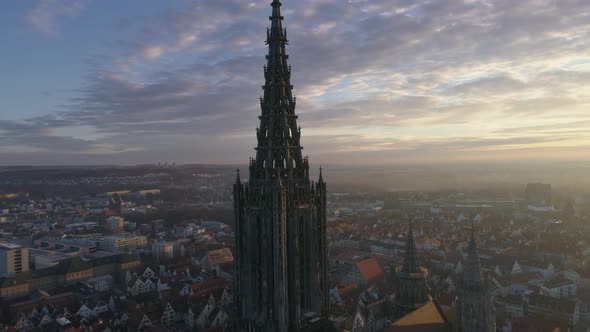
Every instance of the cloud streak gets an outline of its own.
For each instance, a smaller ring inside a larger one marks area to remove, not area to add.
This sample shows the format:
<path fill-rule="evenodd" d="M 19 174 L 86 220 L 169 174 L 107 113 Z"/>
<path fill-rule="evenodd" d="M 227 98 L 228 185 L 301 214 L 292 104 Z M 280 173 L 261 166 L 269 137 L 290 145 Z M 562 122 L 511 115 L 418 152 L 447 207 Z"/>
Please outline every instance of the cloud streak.
<path fill-rule="evenodd" d="M 60 24 L 63 19 L 76 17 L 87 7 L 91 0 L 40 0 L 36 6 L 26 14 L 26 20 L 36 29 L 46 35 L 53 36 L 59 34 Z"/>
<path fill-rule="evenodd" d="M 590 3 L 582 0 L 552 1 L 465 1 L 461 0 L 429 1 L 390 0 L 354 1 L 303 0 L 283 4 L 291 44 L 289 48 L 304 142 L 310 155 L 326 162 L 344 160 L 351 156 L 366 155 L 392 162 L 405 158 L 412 160 L 517 158 L 590 147 L 590 87 L 590 46 L 585 42 L 590 36 Z M 165 152 L 170 158 L 185 161 L 234 162 L 244 160 L 251 154 L 259 110 L 257 99 L 263 79 L 264 34 L 269 10 L 267 4 L 230 0 L 226 1 L 203 1 L 170 9 L 136 22 L 133 38 L 114 41 L 118 48 L 111 56 L 89 69 L 87 80 L 64 110 L 42 127 L 46 129 L 85 127 L 94 128 L 100 137 L 80 142 L 71 137 L 68 144 L 96 151 L 110 151 L 123 163 L 154 160 L 153 155 Z M 48 16 L 33 14 L 42 30 L 55 33 L 58 19 L 79 14 L 87 2 L 71 1 L 71 9 L 53 8 Z M 20 143 L 49 151 L 57 146 L 42 146 L 33 137 Z M 34 125 L 22 130 L 34 132 L 39 129 L 38 119 L 29 119 Z M 52 0 L 43 0 L 38 7 L 47 9 Z M 125 158 L 116 151 L 135 150 Z M 567 123 L 576 123 L 576 130 L 568 130 Z"/>

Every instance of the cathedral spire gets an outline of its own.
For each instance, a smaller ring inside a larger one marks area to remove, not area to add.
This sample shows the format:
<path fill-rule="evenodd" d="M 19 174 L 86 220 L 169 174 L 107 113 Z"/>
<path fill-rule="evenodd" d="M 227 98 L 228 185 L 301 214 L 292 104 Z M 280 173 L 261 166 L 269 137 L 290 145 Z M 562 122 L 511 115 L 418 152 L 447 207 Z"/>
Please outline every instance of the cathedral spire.
<path fill-rule="evenodd" d="M 467 256 L 464 265 L 462 279 L 463 277 L 463 282 L 473 285 L 473 287 L 478 287 L 483 284 L 480 263 L 477 248 L 475 231 L 475 227 L 472 221 L 471 227 L 469 243 L 466 250 Z"/>
<path fill-rule="evenodd" d="M 248 182 L 241 183 L 238 173 L 234 187 L 234 212 L 236 223 L 236 252 L 234 289 L 237 331 L 260 332 L 289 332 L 322 330 L 328 323 L 330 307 L 327 248 L 326 184 L 322 179 L 316 184 L 309 179 L 309 160 L 302 158 L 299 129 L 295 112 L 296 103 L 292 93 L 291 72 L 286 52 L 287 36 L 283 24 L 280 0 L 272 0 L 271 22 L 266 34 L 268 49 L 264 71 L 263 95 L 260 99 L 261 113 L 259 117 L 260 125 L 256 132 L 257 142 L 255 158 L 250 160 Z M 311 316 L 321 318 L 310 321 Z"/>
<path fill-rule="evenodd" d="M 273 8 L 272 15 L 270 18 L 271 22 L 272 20 L 271 29 L 278 29 L 279 32 L 282 32 L 282 23 L 283 18 L 281 15 L 280 8 L 283 4 L 278 0 L 272 0 L 274 1 L 270 4 Z"/>
<path fill-rule="evenodd" d="M 292 178 L 305 173 L 300 143 L 300 131 L 297 125 L 295 110 L 296 103 L 292 93 L 291 76 L 291 68 L 288 63 L 288 56 L 285 49 L 288 43 L 286 29 L 283 28 L 283 17 L 280 10 L 282 2 L 275 0 L 271 4 L 272 8 L 271 25 L 267 30 L 267 38 L 266 43 L 268 47 L 267 62 L 264 68 L 265 84 L 263 88 L 264 92 L 261 101 L 262 113 L 260 117 L 260 126 L 257 133 L 258 138 L 256 162 L 252 173 L 255 177 L 267 179 L 280 176 L 288 178 Z"/>
<path fill-rule="evenodd" d="M 470 254 L 477 254 L 477 249 L 475 231 L 475 226 L 473 221 L 471 221 L 471 224 L 469 242 L 467 248 L 467 253 Z"/>
<path fill-rule="evenodd" d="M 428 270 L 423 267 L 419 267 L 417 263 L 416 252 L 416 245 L 413 230 L 413 225 L 411 220 L 409 220 L 408 235 L 403 267 L 397 275 L 399 286 L 394 299 L 394 311 L 393 315 L 396 320 L 400 318 L 430 301 L 431 299 L 428 293 L 427 284 L 426 280 L 428 275 Z"/>
<path fill-rule="evenodd" d="M 461 332 L 491 332 L 495 331 L 495 311 L 492 296 L 489 291 L 486 281 L 481 272 L 481 268 L 477 248 L 475 227 L 472 221 L 470 239 L 466 251 L 466 256 L 459 284 L 458 293 L 458 321 L 459 325 L 458 330 Z"/>
<path fill-rule="evenodd" d="M 409 224 L 408 236 L 406 244 L 406 250 L 404 258 L 403 272 L 409 273 L 413 273 L 418 271 L 416 256 L 416 247 L 415 240 L 413 232 L 413 223 L 410 219 Z"/>

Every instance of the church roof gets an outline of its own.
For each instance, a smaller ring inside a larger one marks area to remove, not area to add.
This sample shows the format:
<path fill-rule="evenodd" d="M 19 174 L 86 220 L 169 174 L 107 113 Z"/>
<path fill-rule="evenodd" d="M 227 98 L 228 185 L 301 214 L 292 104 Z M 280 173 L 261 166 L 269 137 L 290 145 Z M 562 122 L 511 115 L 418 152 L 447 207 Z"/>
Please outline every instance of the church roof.
<path fill-rule="evenodd" d="M 435 301 L 431 301 L 396 321 L 389 327 L 383 330 L 385 332 L 451 332 L 452 330 L 451 326 L 442 310 Z"/>
<path fill-rule="evenodd" d="M 368 281 L 372 281 L 384 277 L 384 271 L 382 267 L 376 258 L 372 257 L 358 262 L 356 264 L 363 278 Z"/>

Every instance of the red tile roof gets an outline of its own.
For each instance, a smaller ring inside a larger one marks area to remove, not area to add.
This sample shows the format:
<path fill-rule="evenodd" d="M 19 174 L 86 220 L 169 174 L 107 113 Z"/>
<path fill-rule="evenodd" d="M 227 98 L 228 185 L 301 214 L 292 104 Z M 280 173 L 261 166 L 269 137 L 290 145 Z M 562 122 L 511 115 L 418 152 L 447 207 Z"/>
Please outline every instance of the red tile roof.
<path fill-rule="evenodd" d="M 374 281 L 384 277 L 384 270 L 376 258 L 372 257 L 374 258 L 369 258 L 365 260 L 357 262 L 356 264 L 363 278 L 367 281 Z"/>

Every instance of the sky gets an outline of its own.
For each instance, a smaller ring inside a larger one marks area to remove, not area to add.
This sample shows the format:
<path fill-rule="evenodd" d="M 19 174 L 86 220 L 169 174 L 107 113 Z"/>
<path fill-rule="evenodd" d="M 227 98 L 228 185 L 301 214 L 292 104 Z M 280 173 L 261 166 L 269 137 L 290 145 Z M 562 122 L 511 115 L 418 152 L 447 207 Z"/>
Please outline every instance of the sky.
<path fill-rule="evenodd" d="M 590 0 L 284 0 L 282 9 L 290 43 L 288 49 L 305 154 L 316 164 L 381 164 L 486 161 L 590 161 Z M 191 163 L 244 163 L 253 156 L 261 90 L 270 1 L 233 0 L 5 0 L 0 7 L 0 165 L 135 164 L 162 162 Z"/>

